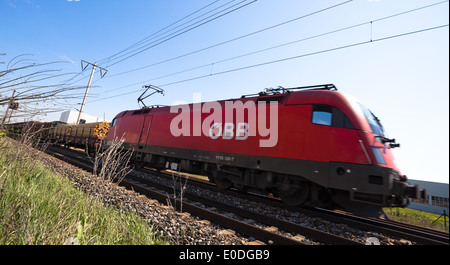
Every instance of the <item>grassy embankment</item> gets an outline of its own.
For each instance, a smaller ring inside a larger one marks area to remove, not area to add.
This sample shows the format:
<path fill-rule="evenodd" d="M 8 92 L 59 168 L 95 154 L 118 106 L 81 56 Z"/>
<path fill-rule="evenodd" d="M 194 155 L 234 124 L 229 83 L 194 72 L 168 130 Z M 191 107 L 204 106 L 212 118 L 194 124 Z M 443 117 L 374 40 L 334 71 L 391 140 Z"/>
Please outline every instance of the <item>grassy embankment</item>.
<path fill-rule="evenodd" d="M 446 225 L 444 222 L 444 218 L 442 217 L 434 223 L 433 222 L 438 219 L 440 215 L 431 213 L 424 212 L 406 208 L 385 208 L 384 211 L 389 219 L 400 222 L 407 223 L 415 225 L 443 231 L 449 231 L 449 219 L 447 216 Z"/>
<path fill-rule="evenodd" d="M 36 155 L 26 151 L 29 147 L 21 145 L 5 137 L 0 137 L 0 245 L 24 245 L 22 244 L 40 245 L 44 244 L 61 245 L 71 240 L 83 244 L 99 244 L 103 245 L 118 244 L 161 244 L 153 235 L 151 227 L 135 214 L 116 209 L 86 195 L 72 186 L 71 182 L 46 168 L 36 159 Z"/>

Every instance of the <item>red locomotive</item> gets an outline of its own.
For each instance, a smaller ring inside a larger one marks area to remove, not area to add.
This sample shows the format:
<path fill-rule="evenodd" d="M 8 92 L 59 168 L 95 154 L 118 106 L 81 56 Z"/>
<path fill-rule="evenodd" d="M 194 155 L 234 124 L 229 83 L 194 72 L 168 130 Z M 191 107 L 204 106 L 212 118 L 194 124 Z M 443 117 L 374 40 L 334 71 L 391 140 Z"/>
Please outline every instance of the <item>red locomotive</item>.
<path fill-rule="evenodd" d="M 134 150 L 134 162 L 139 165 L 147 165 L 160 169 L 168 168 L 190 173 L 207 175 L 211 181 L 223 188 L 235 187 L 241 190 L 258 190 L 274 194 L 290 205 L 328 205 L 334 202 L 352 211 L 362 208 L 406 206 L 409 198 L 423 198 L 425 191 L 420 191 L 418 186 L 410 186 L 396 165 L 391 149 L 399 146 L 394 139 L 388 139 L 378 118 L 362 104 L 350 96 L 338 92 L 333 84 L 288 89 L 280 88 L 231 100 L 181 105 L 169 107 L 155 107 L 121 112 L 114 118 L 105 142 L 106 147 L 123 136 L 124 148 Z"/>

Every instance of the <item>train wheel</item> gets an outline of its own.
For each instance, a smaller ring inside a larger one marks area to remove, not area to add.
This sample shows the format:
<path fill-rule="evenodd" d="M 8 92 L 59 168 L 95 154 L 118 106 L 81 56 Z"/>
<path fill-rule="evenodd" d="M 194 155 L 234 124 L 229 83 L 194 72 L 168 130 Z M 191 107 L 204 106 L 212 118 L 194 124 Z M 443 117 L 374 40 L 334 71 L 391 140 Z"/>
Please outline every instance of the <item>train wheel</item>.
<path fill-rule="evenodd" d="M 231 180 L 224 178 L 225 179 L 220 179 L 215 181 L 215 183 L 220 190 L 225 190 L 231 188 L 233 184 L 231 181 Z"/>
<path fill-rule="evenodd" d="M 213 182 L 215 183 L 220 190 L 225 190 L 231 188 L 233 185 L 232 181 L 228 178 L 222 173 L 217 171 L 214 171 L 212 175 Z"/>
<path fill-rule="evenodd" d="M 297 206 L 303 204 L 308 199 L 310 188 L 309 189 L 309 184 L 305 182 L 301 182 L 300 184 L 296 185 L 296 187 L 295 188 L 291 188 L 280 193 L 280 197 L 282 201 L 288 205 L 293 206 Z"/>
<path fill-rule="evenodd" d="M 145 165 L 146 164 L 142 161 L 135 161 L 134 164 L 136 169 L 142 169 Z"/>

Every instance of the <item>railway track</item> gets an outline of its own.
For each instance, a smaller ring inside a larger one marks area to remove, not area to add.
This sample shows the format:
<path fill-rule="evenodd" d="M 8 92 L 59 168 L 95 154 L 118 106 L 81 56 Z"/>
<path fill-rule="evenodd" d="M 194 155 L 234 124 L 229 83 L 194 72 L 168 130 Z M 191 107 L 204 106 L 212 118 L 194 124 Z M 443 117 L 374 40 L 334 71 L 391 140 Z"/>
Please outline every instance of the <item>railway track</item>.
<path fill-rule="evenodd" d="M 233 230 L 240 231 L 244 231 L 244 234 L 248 234 L 245 230 L 253 231 L 255 226 L 250 223 L 256 222 L 261 223 L 272 229 L 281 230 L 301 235 L 306 236 L 312 240 L 330 244 L 349 245 L 360 245 L 360 243 L 350 240 L 328 233 L 290 222 L 260 214 L 224 203 L 222 203 L 202 197 L 192 193 L 185 193 L 184 198 L 194 202 L 195 203 L 189 203 L 189 205 L 198 205 L 200 203 L 202 207 L 207 209 L 211 207 L 221 211 L 225 212 L 225 216 L 231 214 L 244 218 L 244 221 L 238 221 L 238 229 L 231 227 Z M 168 195 L 171 192 L 172 188 L 150 180 L 137 176 L 129 177 L 133 179 L 137 182 L 152 186 L 165 191 Z M 276 241 L 270 239 L 275 233 L 271 232 L 267 234 L 267 229 L 262 229 L 265 231 L 260 234 L 257 232 L 251 236 L 261 238 L 263 241 L 276 243 Z M 178 200 L 175 202 L 179 205 L 183 204 L 183 209 L 186 209 L 185 202 Z M 210 219 L 208 210 L 201 218 Z M 243 223 L 250 226 L 246 228 L 242 224 Z M 288 239 L 285 243 L 289 243 L 292 239 Z M 281 243 L 285 239 L 278 239 Z M 298 241 L 295 236 L 293 240 Z M 175 203 L 174 198 L 170 199 Z M 216 221 L 214 216 L 212 221 Z M 193 208 L 189 206 L 189 210 Z"/>
<path fill-rule="evenodd" d="M 252 198 L 256 201 L 264 201 L 264 203 L 274 207 L 281 208 L 300 213 L 325 219 L 333 222 L 340 223 L 361 229 L 368 230 L 399 238 L 426 245 L 449 245 L 449 233 L 404 223 L 388 220 L 365 217 L 358 216 L 344 211 L 330 210 L 320 208 L 304 207 L 292 207 L 280 202 L 280 200 L 267 197 L 256 194 L 243 194 L 237 191 L 231 190 L 221 191 L 221 192 L 248 199 Z M 206 183 L 202 180 L 195 184 L 198 185 L 210 188 L 210 183 Z M 217 193 L 220 190 L 216 189 Z"/>
<path fill-rule="evenodd" d="M 120 184 L 140 193 L 165 203 L 169 200 L 173 206 L 182 205 L 183 210 L 201 218 L 206 219 L 221 226 L 256 239 L 267 244 L 286 245 L 294 245 L 311 244 L 306 240 L 299 241 L 305 237 L 313 241 L 327 244 L 348 245 L 361 245 L 362 243 L 312 228 L 284 220 L 263 215 L 237 207 L 215 201 L 187 192 L 184 195 L 183 201 L 169 195 L 174 191 L 172 186 L 163 185 L 142 177 L 142 173 L 132 173 L 125 179 Z M 441 244 L 448 245 L 448 233 L 437 233 L 433 230 L 416 228 L 411 226 L 400 228 L 398 223 L 387 222 L 367 219 L 347 214 L 333 212 L 322 209 L 293 208 L 272 200 L 267 200 L 268 204 L 276 205 L 275 207 L 291 208 L 290 210 L 297 211 L 328 220 L 389 235 L 407 239 L 420 244 L 431 244 L 436 245 Z M 56 152 L 54 155 L 81 168 L 92 171 L 91 166 L 86 162 L 82 162 L 80 155 L 71 158 L 65 154 Z M 230 217 L 239 215 L 239 219 Z M 301 235 L 296 237 L 288 234 Z M 258 226 L 254 223 L 264 224 Z"/>
<path fill-rule="evenodd" d="M 306 207 L 292 207 L 271 198 L 266 198 L 256 195 L 255 200 L 264 200 L 266 204 L 296 212 L 305 214 L 328 220 L 332 222 L 340 223 L 361 229 L 373 231 L 387 235 L 409 240 L 420 244 L 429 245 L 449 245 L 449 233 L 414 225 L 388 220 L 358 216 L 348 212 L 318 208 Z M 227 192 L 236 193 L 233 191 L 229 191 Z"/>
<path fill-rule="evenodd" d="M 350 225 L 359 227 L 363 229 L 371 229 L 383 233 L 407 239 L 425 245 L 449 245 L 449 234 L 445 232 L 412 225 L 404 223 L 397 222 L 390 220 L 375 219 L 375 218 L 356 216 L 350 213 L 344 212 L 332 211 L 324 209 L 316 209 L 311 210 L 323 217 L 327 216 L 331 219 L 340 222 L 346 223 Z"/>
<path fill-rule="evenodd" d="M 173 206 L 182 205 L 183 211 L 187 212 L 200 218 L 206 219 L 221 226 L 253 238 L 266 244 L 283 245 L 300 245 L 311 244 L 309 240 L 305 243 L 294 236 L 288 236 L 281 234 L 278 230 L 282 231 L 286 234 L 290 233 L 303 235 L 300 239 L 307 237 L 312 241 L 324 244 L 355 245 L 361 245 L 361 243 L 321 231 L 289 222 L 272 218 L 225 204 L 203 198 L 194 194 L 185 193 L 184 202 L 169 195 L 173 191 L 173 187 L 166 186 L 145 179 L 135 173 L 131 173 L 126 178 L 121 181 L 120 185 L 124 186 L 149 197 L 165 203 L 169 200 Z M 92 171 L 92 168 L 87 161 L 80 161 L 80 156 L 76 156 L 72 157 L 66 154 L 62 154 L 52 149 L 51 153 L 56 157 L 62 160 L 85 170 Z M 266 226 L 260 227 L 247 220 L 253 220 Z M 242 217 L 240 219 L 229 217 L 234 215 Z M 193 201 L 193 203 L 187 202 L 186 199 Z M 221 214 L 217 210 L 222 212 Z"/>

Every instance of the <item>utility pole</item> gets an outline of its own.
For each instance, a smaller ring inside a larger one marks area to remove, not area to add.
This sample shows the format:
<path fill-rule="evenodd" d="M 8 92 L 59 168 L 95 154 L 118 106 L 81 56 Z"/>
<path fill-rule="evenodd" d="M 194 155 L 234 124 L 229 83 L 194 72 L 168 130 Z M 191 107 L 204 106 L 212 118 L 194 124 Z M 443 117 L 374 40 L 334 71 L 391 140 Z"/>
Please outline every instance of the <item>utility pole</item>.
<path fill-rule="evenodd" d="M 101 78 L 103 78 L 106 74 L 108 70 L 104 68 L 97 66 L 97 63 L 92 64 L 92 63 L 82 60 L 81 63 L 82 69 L 83 71 L 88 67 L 86 66 L 91 65 L 93 66 L 92 70 L 86 91 L 84 97 L 79 113 L 76 124 L 79 124 L 84 107 L 89 91 L 92 81 L 93 75 L 94 77 L 95 69 L 98 67 L 100 70 L 101 74 Z M 83 62 L 87 64 L 83 68 Z M 106 72 L 102 73 L 102 70 Z"/>
<path fill-rule="evenodd" d="M 11 108 L 11 113 L 9 117 L 9 121 L 14 110 L 15 109 L 17 109 L 18 105 L 17 106 L 17 107 L 14 104 L 14 97 L 16 90 L 15 88 L 12 95 L 11 98 L 11 99 L 6 109 L 5 115 L 4 116 L 0 127 L 2 127 L 5 123 L 7 116 L 8 118 L 8 113 Z"/>

